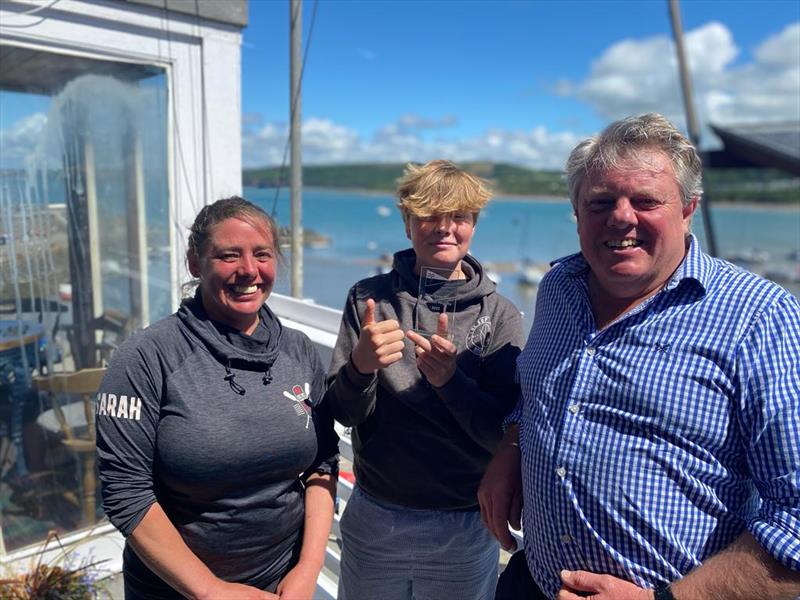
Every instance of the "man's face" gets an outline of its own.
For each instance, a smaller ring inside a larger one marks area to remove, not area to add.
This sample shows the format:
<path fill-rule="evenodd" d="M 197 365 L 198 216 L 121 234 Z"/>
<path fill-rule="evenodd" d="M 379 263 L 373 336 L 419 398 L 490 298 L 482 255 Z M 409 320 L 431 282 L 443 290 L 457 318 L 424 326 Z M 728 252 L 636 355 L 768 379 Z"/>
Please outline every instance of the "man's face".
<path fill-rule="evenodd" d="M 475 226 L 474 214 L 467 212 L 454 212 L 456 213 L 437 214 L 427 217 L 409 216 L 406 222 L 406 233 L 412 243 L 416 256 L 415 272 L 419 275 L 421 267 L 430 267 L 446 269 L 456 269 L 469 249 Z"/>
<path fill-rule="evenodd" d="M 659 151 L 644 151 L 620 163 L 618 168 L 599 173 L 589 173 L 580 187 L 576 209 L 577 227 L 582 252 L 591 268 L 591 274 L 601 293 L 617 299 L 642 300 L 665 285 L 686 254 L 686 238 L 697 200 L 684 207 L 679 187 L 675 179 L 673 168 L 667 156 Z"/>

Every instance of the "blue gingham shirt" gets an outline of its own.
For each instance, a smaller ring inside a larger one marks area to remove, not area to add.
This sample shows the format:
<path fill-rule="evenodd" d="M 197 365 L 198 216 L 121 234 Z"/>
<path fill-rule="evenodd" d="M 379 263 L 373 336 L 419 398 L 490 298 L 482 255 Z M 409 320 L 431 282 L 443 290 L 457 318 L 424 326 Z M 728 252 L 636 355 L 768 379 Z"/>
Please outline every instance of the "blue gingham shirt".
<path fill-rule="evenodd" d="M 580 253 L 561 260 L 544 278 L 538 296 L 535 319 L 525 350 L 517 360 L 522 397 L 508 421 L 520 423 L 524 500 L 523 519 L 526 557 L 535 581 L 552 598 L 560 588 L 560 569 L 608 573 L 647 588 L 680 578 L 747 530 L 782 564 L 800 570 L 800 306 L 796 298 L 779 286 L 703 253 L 694 237 L 687 256 L 663 291 L 598 332 L 587 294 L 588 265 Z"/>

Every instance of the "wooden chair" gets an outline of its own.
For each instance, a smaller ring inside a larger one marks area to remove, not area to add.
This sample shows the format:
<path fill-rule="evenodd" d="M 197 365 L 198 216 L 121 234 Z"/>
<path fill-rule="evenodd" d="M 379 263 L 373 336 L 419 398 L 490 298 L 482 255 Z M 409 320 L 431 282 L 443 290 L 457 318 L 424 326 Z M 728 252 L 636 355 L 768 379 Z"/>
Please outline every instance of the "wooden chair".
<path fill-rule="evenodd" d="M 50 394 L 52 399 L 52 413 L 55 418 L 55 423 L 62 435 L 61 443 L 68 449 L 75 452 L 80 458 L 82 470 L 82 501 L 84 513 L 84 524 L 93 525 L 96 520 L 96 489 L 95 464 L 96 438 L 93 397 L 100 386 L 106 368 L 90 368 L 72 372 L 57 372 L 47 376 L 33 378 L 33 388 Z M 54 396 L 59 393 L 80 396 L 81 400 L 62 406 Z"/>

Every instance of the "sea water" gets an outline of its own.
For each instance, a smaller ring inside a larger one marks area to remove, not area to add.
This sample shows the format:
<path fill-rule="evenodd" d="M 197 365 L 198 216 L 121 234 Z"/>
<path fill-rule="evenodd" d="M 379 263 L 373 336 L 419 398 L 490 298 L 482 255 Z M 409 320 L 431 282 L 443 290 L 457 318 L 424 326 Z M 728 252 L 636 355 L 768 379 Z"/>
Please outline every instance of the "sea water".
<path fill-rule="evenodd" d="M 382 254 L 390 256 L 396 251 L 410 246 L 400 214 L 391 195 L 306 188 L 303 192 L 303 228 L 329 237 L 329 245 L 316 248 L 304 248 L 303 296 L 337 309 L 343 308 L 348 288 L 358 280 L 376 274 Z M 530 327 L 535 301 L 535 288 L 519 285 L 519 265 L 526 261 L 545 266 L 550 262 L 578 250 L 577 228 L 568 199 L 525 199 L 496 196 L 481 213 L 470 251 L 485 265 L 490 265 L 499 278 L 498 289 L 524 313 L 526 331 Z M 795 274 L 800 265 L 797 259 L 800 248 L 800 205 L 788 207 L 712 204 L 711 211 L 720 256 L 731 257 L 756 250 L 769 257 L 764 262 L 750 265 L 751 270 L 763 272 L 776 267 Z M 280 225 L 288 225 L 290 221 L 289 194 L 284 188 L 277 197 L 274 189 L 244 188 L 245 197 L 274 213 Z M 289 293 L 289 256 L 274 290 Z M 699 209 L 696 214 L 693 230 L 705 246 L 705 233 Z M 800 296 L 800 284 L 783 284 L 796 295 Z"/>

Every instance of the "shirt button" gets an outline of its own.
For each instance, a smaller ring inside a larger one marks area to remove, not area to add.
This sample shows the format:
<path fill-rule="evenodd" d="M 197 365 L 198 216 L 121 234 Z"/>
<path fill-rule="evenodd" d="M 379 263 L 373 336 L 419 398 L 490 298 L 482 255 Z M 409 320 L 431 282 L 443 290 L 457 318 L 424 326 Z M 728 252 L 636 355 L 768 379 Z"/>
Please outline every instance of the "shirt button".
<path fill-rule="evenodd" d="M 567 472 L 565 467 L 561 466 L 556 469 L 556 471 L 557 475 L 561 478 L 565 477 Z"/>
<path fill-rule="evenodd" d="M 573 415 L 575 415 L 579 412 L 580 408 L 579 404 L 577 403 L 573 403 L 575 404 L 570 405 L 568 409 Z"/>
<path fill-rule="evenodd" d="M 569 544 L 572 540 L 571 536 L 567 534 L 563 534 L 560 539 L 563 544 Z"/>
<path fill-rule="evenodd" d="M 590 356 L 594 356 L 596 353 L 596 348 L 592 346 L 588 346 L 590 347 L 587 347 L 586 351 Z"/>

